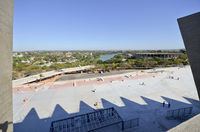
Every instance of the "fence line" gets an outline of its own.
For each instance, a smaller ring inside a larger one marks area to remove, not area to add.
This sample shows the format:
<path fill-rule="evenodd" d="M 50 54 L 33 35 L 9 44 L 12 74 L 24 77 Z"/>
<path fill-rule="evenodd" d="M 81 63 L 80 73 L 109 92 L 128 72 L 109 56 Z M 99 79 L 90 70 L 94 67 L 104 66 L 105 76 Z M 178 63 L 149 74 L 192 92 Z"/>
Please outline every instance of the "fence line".
<path fill-rule="evenodd" d="M 54 121 L 51 124 L 50 132 L 75 132 L 73 131 L 79 132 L 92 131 L 96 130 L 109 126 L 118 124 L 122 124 L 122 120 L 121 118 L 115 109 L 112 106 L 112 108 L 96 110 L 93 112 L 72 117 L 60 120 Z"/>
<path fill-rule="evenodd" d="M 193 107 L 187 107 L 185 108 L 181 108 L 173 110 L 171 110 L 167 111 L 167 114 L 166 118 L 169 119 L 179 119 L 183 120 L 192 114 L 192 111 Z"/>
<path fill-rule="evenodd" d="M 136 127 L 140 126 L 139 125 L 139 118 L 135 118 L 137 119 L 126 120 L 128 121 L 123 121 L 123 129 L 128 129 Z"/>

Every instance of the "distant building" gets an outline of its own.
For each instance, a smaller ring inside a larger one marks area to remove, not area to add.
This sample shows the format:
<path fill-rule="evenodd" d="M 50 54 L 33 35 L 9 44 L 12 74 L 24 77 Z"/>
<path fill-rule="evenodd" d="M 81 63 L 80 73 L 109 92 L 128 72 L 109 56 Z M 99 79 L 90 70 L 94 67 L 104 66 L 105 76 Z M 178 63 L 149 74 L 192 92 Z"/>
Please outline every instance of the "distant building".
<path fill-rule="evenodd" d="M 128 56 L 128 57 L 132 57 L 133 55 L 129 53 Z"/>
<path fill-rule="evenodd" d="M 62 64 L 66 63 L 67 62 L 62 62 L 60 61 L 55 63 Z"/>
<path fill-rule="evenodd" d="M 15 53 L 13 53 L 13 57 L 23 57 L 23 54 Z"/>
<path fill-rule="evenodd" d="M 50 66 L 54 63 L 52 62 L 47 63 L 39 66 Z"/>
<path fill-rule="evenodd" d="M 68 63 L 77 62 L 79 60 L 77 59 L 73 59 L 75 58 L 67 60 Z"/>
<path fill-rule="evenodd" d="M 126 61 L 128 59 L 122 59 L 122 61 Z"/>
<path fill-rule="evenodd" d="M 20 62 L 25 63 L 30 63 L 30 61 L 28 60 L 23 60 Z"/>
<path fill-rule="evenodd" d="M 141 58 L 148 58 L 159 57 L 165 59 L 178 58 L 179 55 L 181 55 L 181 53 L 136 53 L 136 59 Z"/>
<path fill-rule="evenodd" d="M 67 57 L 71 57 L 72 55 L 72 53 L 70 52 L 68 52 L 64 55 Z"/>
<path fill-rule="evenodd" d="M 30 60 L 33 61 L 35 57 L 31 57 Z"/>

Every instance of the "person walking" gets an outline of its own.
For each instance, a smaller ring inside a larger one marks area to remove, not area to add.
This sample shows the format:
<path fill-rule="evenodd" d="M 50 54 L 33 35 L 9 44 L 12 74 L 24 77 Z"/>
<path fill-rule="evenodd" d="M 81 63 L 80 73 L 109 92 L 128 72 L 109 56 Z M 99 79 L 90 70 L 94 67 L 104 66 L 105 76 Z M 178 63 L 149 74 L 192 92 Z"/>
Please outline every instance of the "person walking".
<path fill-rule="evenodd" d="M 170 108 L 170 104 L 171 105 L 169 101 L 168 106 L 168 108 Z"/>
<path fill-rule="evenodd" d="M 163 101 L 163 107 L 165 107 L 165 101 Z"/>

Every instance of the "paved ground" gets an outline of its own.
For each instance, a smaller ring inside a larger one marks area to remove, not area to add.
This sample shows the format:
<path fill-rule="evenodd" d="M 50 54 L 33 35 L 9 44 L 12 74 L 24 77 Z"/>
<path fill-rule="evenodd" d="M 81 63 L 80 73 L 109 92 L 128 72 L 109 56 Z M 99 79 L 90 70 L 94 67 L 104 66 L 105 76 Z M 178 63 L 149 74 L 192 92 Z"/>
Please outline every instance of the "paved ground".
<path fill-rule="evenodd" d="M 14 132 L 48 132 L 49 130 L 51 121 L 64 118 L 75 115 L 88 112 L 94 109 L 102 108 L 115 107 L 121 117 L 125 120 L 139 118 L 139 127 L 134 129 L 136 131 L 166 131 L 182 122 L 175 120 L 168 120 L 165 118 L 167 110 L 191 106 L 193 106 L 193 115 L 200 113 L 200 105 L 197 94 L 190 67 L 188 65 L 187 67 L 181 68 L 176 67 L 159 69 L 155 70 L 150 70 L 125 73 L 118 75 L 107 76 L 100 80 L 96 78 L 63 81 L 59 81 L 52 83 L 48 83 L 42 84 L 36 88 L 33 89 L 26 85 L 18 86 L 18 90 L 14 92 L 13 98 L 14 120 Z M 171 106 L 170 108 L 162 107 L 162 101 L 170 102 Z M 25 87 L 32 90 L 27 92 Z M 29 101 L 23 102 L 24 98 L 25 98 Z M 106 130 L 114 130 L 115 127 Z M 97 106 L 93 105 L 97 102 Z M 32 87 L 35 87 L 35 83 Z"/>
<path fill-rule="evenodd" d="M 137 70 L 119 70 L 121 71 L 116 71 L 106 72 L 102 74 L 98 73 L 90 73 L 76 74 L 72 74 L 64 75 L 60 78 L 56 81 L 63 81 L 72 80 L 83 79 L 94 78 L 98 77 L 102 77 L 110 75 L 116 75 L 130 72 L 135 71 Z"/>
<path fill-rule="evenodd" d="M 83 66 L 79 67 L 69 68 L 62 69 L 58 71 L 52 71 L 44 72 L 40 74 L 33 75 L 26 77 L 18 79 L 12 81 L 12 85 L 14 86 L 21 85 L 27 83 L 33 82 L 41 79 L 47 79 L 47 78 L 62 74 L 67 73 L 69 73 L 77 71 L 89 69 L 94 68 L 94 66 L 93 65 L 89 65 L 87 66 Z M 42 74 L 42 78 L 41 76 Z"/>

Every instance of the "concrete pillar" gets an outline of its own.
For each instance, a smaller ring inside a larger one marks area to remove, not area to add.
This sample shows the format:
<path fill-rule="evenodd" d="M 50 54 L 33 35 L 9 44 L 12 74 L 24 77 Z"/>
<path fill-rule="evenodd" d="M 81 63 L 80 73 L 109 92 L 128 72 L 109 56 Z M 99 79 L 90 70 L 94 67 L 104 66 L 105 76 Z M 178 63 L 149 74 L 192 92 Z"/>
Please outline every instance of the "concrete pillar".
<path fill-rule="evenodd" d="M 0 76 L 0 132 L 12 132 L 13 130 L 13 124 L 12 101 L 12 54 L 13 34 L 13 16 L 14 0 L 0 0 L 0 71 L 1 69 Z"/>
<path fill-rule="evenodd" d="M 181 33 L 186 49 L 187 54 L 188 56 L 192 71 L 194 79 L 198 93 L 199 98 L 200 96 L 200 12 L 194 14 L 181 18 L 178 19 L 178 23 L 180 28 Z"/>

